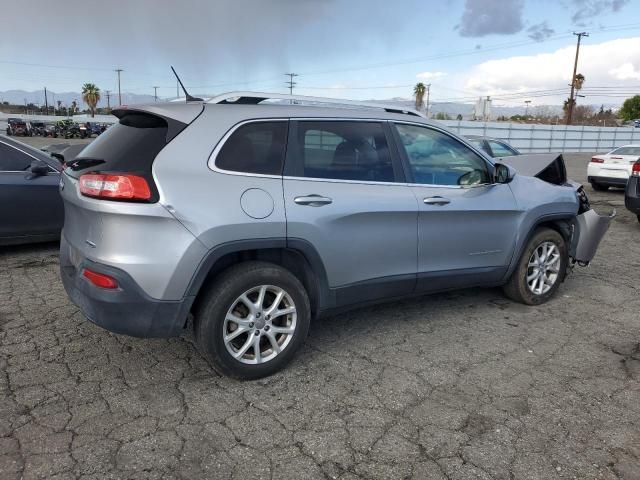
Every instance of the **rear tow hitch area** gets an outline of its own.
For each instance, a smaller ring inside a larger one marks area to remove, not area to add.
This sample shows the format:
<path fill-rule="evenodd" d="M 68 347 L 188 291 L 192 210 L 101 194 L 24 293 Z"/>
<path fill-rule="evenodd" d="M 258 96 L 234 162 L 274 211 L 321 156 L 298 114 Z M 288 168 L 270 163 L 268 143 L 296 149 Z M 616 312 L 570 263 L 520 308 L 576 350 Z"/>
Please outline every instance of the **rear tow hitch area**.
<path fill-rule="evenodd" d="M 608 215 L 600 215 L 592 209 L 589 209 L 576 216 L 575 220 L 570 252 L 573 264 L 576 263 L 581 266 L 588 266 L 591 261 L 594 257 L 601 241 L 608 230 L 612 220 L 616 215 L 615 209 Z"/>

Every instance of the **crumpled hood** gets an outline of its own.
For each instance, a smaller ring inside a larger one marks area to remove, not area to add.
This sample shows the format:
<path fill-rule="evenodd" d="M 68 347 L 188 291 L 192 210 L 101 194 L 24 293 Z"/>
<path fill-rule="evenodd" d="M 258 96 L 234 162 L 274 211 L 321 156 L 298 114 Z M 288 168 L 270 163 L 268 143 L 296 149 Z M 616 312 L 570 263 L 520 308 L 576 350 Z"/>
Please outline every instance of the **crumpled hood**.
<path fill-rule="evenodd" d="M 558 185 L 564 185 L 568 183 L 565 163 L 562 154 L 558 153 L 542 153 L 540 154 L 524 154 L 515 156 L 501 157 L 500 162 L 510 166 L 515 169 L 518 174 L 522 175 L 535 177 L 547 182 Z"/>

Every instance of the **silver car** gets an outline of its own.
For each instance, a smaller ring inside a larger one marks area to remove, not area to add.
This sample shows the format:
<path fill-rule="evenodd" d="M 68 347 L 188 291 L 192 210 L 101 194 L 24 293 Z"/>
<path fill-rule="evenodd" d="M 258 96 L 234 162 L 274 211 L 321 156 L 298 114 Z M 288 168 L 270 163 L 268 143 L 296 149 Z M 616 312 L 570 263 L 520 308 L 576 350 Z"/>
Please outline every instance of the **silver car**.
<path fill-rule="evenodd" d="M 120 120 L 66 165 L 60 185 L 66 212 L 60 250 L 61 275 L 68 295 L 91 321 L 114 332 L 143 337 L 176 337 L 192 324 L 198 346 L 214 368 L 223 374 L 246 379 L 267 376 L 287 364 L 304 341 L 312 319 L 347 308 L 438 291 L 479 286 L 502 286 L 508 297 L 531 306 L 552 298 L 573 262 L 589 263 L 609 225 L 610 217 L 599 217 L 590 207 L 581 187 L 568 181 L 561 155 L 517 156 L 497 163 L 471 144 L 415 112 L 384 106 L 269 94 L 233 93 L 205 101 L 121 107 L 113 112 Z"/>

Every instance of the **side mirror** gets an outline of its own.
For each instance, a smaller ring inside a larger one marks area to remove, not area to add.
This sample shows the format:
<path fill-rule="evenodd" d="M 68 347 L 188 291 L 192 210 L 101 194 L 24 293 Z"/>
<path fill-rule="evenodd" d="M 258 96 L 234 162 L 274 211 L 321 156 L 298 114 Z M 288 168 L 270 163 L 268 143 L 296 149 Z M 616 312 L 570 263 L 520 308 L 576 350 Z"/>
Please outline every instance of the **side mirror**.
<path fill-rule="evenodd" d="M 513 168 L 507 165 L 500 163 L 496 163 L 494 170 L 494 182 L 500 184 L 505 184 L 511 182 L 515 176 L 516 172 Z"/>
<path fill-rule="evenodd" d="M 31 178 L 48 174 L 51 170 L 48 164 L 44 162 L 37 160 L 33 160 L 30 166 Z"/>

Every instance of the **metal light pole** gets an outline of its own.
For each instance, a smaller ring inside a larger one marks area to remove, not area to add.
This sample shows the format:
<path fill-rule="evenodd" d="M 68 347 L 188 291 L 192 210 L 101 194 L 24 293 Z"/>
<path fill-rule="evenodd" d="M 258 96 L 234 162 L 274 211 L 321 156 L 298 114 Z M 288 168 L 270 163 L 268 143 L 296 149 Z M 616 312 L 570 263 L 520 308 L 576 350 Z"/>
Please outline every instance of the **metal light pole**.
<path fill-rule="evenodd" d="M 156 86 L 153 86 L 154 90 L 154 99 L 156 103 L 158 101 L 157 90 L 160 87 Z"/>
<path fill-rule="evenodd" d="M 528 115 L 528 112 L 529 106 L 532 101 L 530 100 L 525 100 L 524 103 L 526 104 L 525 111 L 525 117 L 529 116 Z"/>
<path fill-rule="evenodd" d="M 431 84 L 427 84 L 426 87 L 427 92 L 426 107 L 425 114 L 428 119 L 429 114 L 430 102 L 430 90 Z"/>

